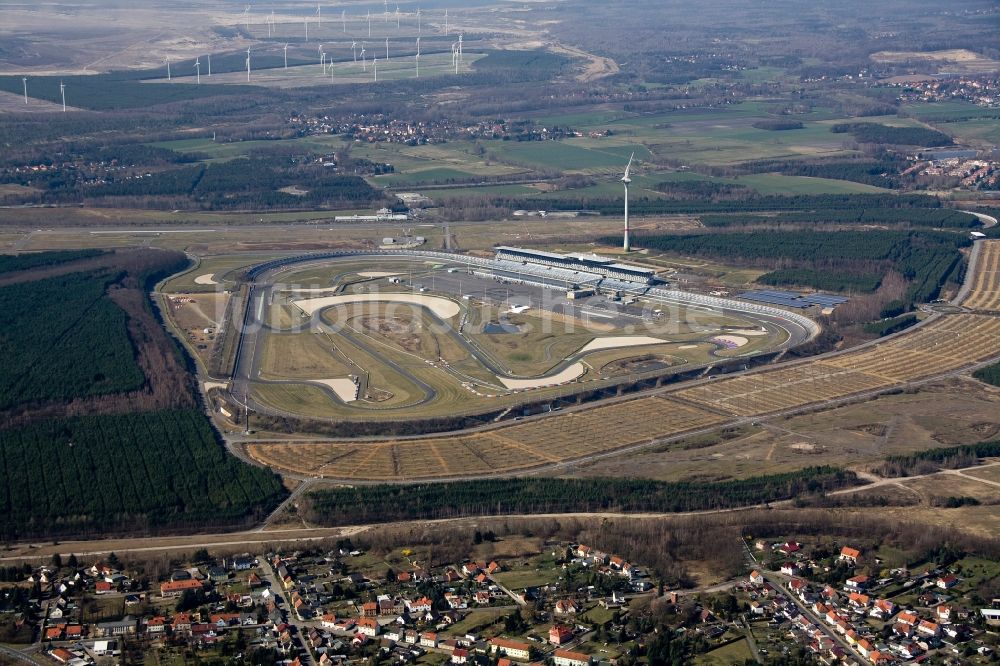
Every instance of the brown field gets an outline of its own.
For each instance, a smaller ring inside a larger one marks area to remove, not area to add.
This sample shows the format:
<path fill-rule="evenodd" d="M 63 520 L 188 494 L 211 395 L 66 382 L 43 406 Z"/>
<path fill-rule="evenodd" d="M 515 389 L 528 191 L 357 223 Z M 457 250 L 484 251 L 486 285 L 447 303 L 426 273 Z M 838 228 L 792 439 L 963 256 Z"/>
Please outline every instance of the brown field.
<path fill-rule="evenodd" d="M 984 241 L 980 252 L 976 274 L 969 296 L 963 301 L 962 305 L 970 309 L 996 312 L 1000 310 L 1000 241 Z"/>
<path fill-rule="evenodd" d="M 349 479 L 402 480 L 508 473 L 585 457 L 597 453 L 650 441 L 667 433 L 679 434 L 720 423 L 724 417 L 661 397 L 648 397 L 619 404 L 571 413 L 559 417 L 527 422 L 481 433 L 369 444 L 317 443 L 267 443 L 246 445 L 250 455 L 266 465 L 303 474 Z"/>
<path fill-rule="evenodd" d="M 967 444 L 993 438 L 1000 432 L 1000 391 L 983 392 L 979 383 L 958 379 L 935 384 L 917 392 L 882 396 L 876 399 L 828 410 L 771 420 L 756 427 L 746 427 L 728 439 L 714 433 L 583 464 L 573 470 L 572 476 L 601 477 L 643 477 L 665 480 L 699 479 L 716 480 L 785 472 L 813 465 L 836 465 L 862 471 L 882 461 L 886 456 L 904 454 L 939 447 Z M 994 474 L 1000 482 L 1000 467 L 967 470 L 970 475 Z"/>
<path fill-rule="evenodd" d="M 911 333 L 880 344 L 830 358 L 712 382 L 678 391 L 676 396 L 695 403 L 708 405 L 738 416 L 763 415 L 831 400 L 945 373 L 1000 354 L 1000 319 L 977 315 L 960 314 L 941 317 Z"/>
<path fill-rule="evenodd" d="M 202 363 L 207 363 L 215 343 L 217 330 L 224 317 L 225 310 L 230 297 L 228 293 L 202 293 L 198 294 L 166 294 L 169 305 L 169 315 L 180 331 L 189 347 Z"/>

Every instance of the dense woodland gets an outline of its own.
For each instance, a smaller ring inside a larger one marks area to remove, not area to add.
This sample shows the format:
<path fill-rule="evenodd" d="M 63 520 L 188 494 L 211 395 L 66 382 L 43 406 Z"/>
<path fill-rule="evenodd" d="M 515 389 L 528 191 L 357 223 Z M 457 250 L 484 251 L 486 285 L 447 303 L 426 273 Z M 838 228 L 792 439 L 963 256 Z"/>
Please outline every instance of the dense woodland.
<path fill-rule="evenodd" d="M 997 363 L 977 370 L 972 374 L 975 378 L 995 386 L 1000 386 L 1000 363 Z"/>
<path fill-rule="evenodd" d="M 859 226 L 924 227 L 942 229 L 969 229 L 981 224 L 974 215 L 950 209 L 892 208 L 859 208 L 846 209 L 829 209 L 806 212 L 781 212 L 769 215 L 703 215 L 698 219 L 707 227 L 718 228 L 748 226 L 774 227 L 787 226 L 793 227 L 838 226 L 844 227 Z"/>
<path fill-rule="evenodd" d="M 56 251 L 31 253 L 15 255 L 0 255 L 0 273 L 6 273 L 48 266 L 52 266 L 97 256 L 103 253 L 99 250 L 88 250 Z"/>
<path fill-rule="evenodd" d="M 28 283 L 0 287 L 0 405 L 1 409 L 25 403 L 68 400 L 79 397 L 130 391 L 142 386 L 145 379 L 136 359 L 136 352 L 127 332 L 125 312 L 105 294 L 108 287 L 121 277 L 117 274 L 102 271 L 90 273 L 76 273 Z"/>
<path fill-rule="evenodd" d="M 198 404 L 197 393 L 182 350 L 165 331 L 146 294 L 158 279 L 187 265 L 182 253 L 153 250 L 131 250 L 112 253 L 81 253 L 22 255 L 24 267 L 2 274 L 8 284 L 0 287 L 0 350 L 5 361 L 0 367 L 0 498 L 0 532 L 6 540 L 44 535 L 86 535 L 114 533 L 148 533 L 186 527 L 245 525 L 273 507 L 285 493 L 278 478 L 269 471 L 247 465 L 227 453 Z M 87 262 L 91 269 L 79 272 L 74 262 Z"/>
<path fill-rule="evenodd" d="M 491 479 L 402 486 L 380 485 L 324 489 L 309 493 L 309 505 L 305 515 L 309 521 L 325 525 L 502 514 L 614 511 L 642 511 L 675 512 L 729 508 L 767 503 L 809 493 L 817 493 L 851 485 L 858 481 L 853 473 L 829 467 L 813 467 L 794 472 L 712 483 L 688 482 L 665 482 L 635 479 L 563 479 L 551 478 Z"/>
<path fill-rule="evenodd" d="M 906 145 L 930 147 L 953 145 L 953 141 L 950 136 L 942 132 L 921 127 L 894 127 L 873 123 L 843 123 L 832 126 L 831 131 L 835 133 L 849 133 L 854 136 L 856 140 L 862 143 L 867 143 L 897 145 Z"/>
<path fill-rule="evenodd" d="M 975 444 L 931 449 L 910 454 L 889 456 L 877 471 L 880 475 L 888 477 L 902 477 L 933 473 L 943 469 L 954 469 L 974 466 L 980 458 L 1000 456 L 1000 441 L 990 441 Z"/>
<path fill-rule="evenodd" d="M 637 236 L 635 243 L 641 247 L 688 256 L 696 256 L 777 269 L 798 269 L 797 273 L 780 273 L 772 281 L 786 283 L 788 278 L 794 276 L 803 280 L 811 279 L 820 284 L 799 283 L 819 288 L 831 288 L 838 281 L 830 278 L 829 273 L 851 272 L 861 277 L 857 286 L 870 286 L 871 277 L 893 271 L 902 274 L 909 284 L 907 296 L 910 302 L 927 302 L 937 297 L 941 288 L 961 267 L 962 259 L 959 249 L 971 245 L 969 238 L 948 232 L 910 232 L 873 230 L 869 231 L 775 231 L 764 234 L 740 232 L 685 235 L 655 235 Z M 607 238 L 600 241 L 609 243 L 617 239 Z"/>
<path fill-rule="evenodd" d="M 192 409 L 51 420 L 0 432 L 0 458 L 5 462 L 0 471 L 0 532 L 6 540 L 38 535 L 93 535 L 113 532 L 146 533 L 177 528 L 244 525 L 262 517 L 285 493 L 279 479 L 272 472 L 243 463 L 225 451 L 201 410 Z"/>

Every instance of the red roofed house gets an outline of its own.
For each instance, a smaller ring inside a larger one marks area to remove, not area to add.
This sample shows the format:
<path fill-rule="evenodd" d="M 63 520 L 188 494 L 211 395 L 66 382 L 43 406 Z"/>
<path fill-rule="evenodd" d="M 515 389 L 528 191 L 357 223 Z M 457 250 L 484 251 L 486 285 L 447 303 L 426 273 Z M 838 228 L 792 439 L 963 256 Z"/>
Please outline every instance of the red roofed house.
<path fill-rule="evenodd" d="M 491 653 L 500 653 L 512 659 L 523 660 L 528 660 L 530 657 L 530 652 L 531 648 L 530 644 L 501 637 L 498 637 L 490 639 L 490 649 Z"/>
<path fill-rule="evenodd" d="M 570 641 L 573 637 L 573 632 L 571 628 L 563 625 L 554 625 L 549 632 L 549 642 L 557 646 Z"/>
<path fill-rule="evenodd" d="M 191 579 L 187 580 L 170 581 L 160 584 L 160 590 L 161 596 L 165 598 L 181 596 L 187 590 L 198 591 L 203 590 L 202 582 Z"/>
<path fill-rule="evenodd" d="M 842 549 L 838 559 L 853 565 L 857 563 L 857 561 L 860 556 L 860 551 L 856 549 L 844 546 Z"/>
<path fill-rule="evenodd" d="M 462 648 L 456 648 L 452 653 L 451 659 L 451 663 L 458 664 L 463 664 L 467 663 L 469 655 L 468 649 Z"/>
<path fill-rule="evenodd" d="M 869 577 L 864 575 L 859 575 L 846 580 L 846 588 L 853 590 L 862 590 L 866 589 L 869 583 Z"/>
<path fill-rule="evenodd" d="M 76 658 L 74 654 L 63 648 L 56 648 L 48 653 L 57 661 L 61 663 L 68 663 Z"/>
<path fill-rule="evenodd" d="M 101 580 L 96 582 L 95 587 L 96 594 L 106 594 L 114 592 L 114 586 L 110 582 Z"/>
<path fill-rule="evenodd" d="M 786 542 L 777 548 L 781 552 L 787 555 L 797 552 L 801 550 L 801 544 L 794 542 Z"/>
<path fill-rule="evenodd" d="M 380 626 L 376 619 L 368 617 L 360 618 L 357 624 L 358 632 L 366 636 L 373 637 L 379 634 Z"/>
<path fill-rule="evenodd" d="M 958 584 L 959 580 L 956 576 L 950 574 L 940 578 L 936 583 L 939 588 L 944 589 L 949 589 L 953 587 Z"/>
<path fill-rule="evenodd" d="M 590 657 L 586 654 L 565 650 L 556 650 L 553 655 L 553 659 L 555 666 L 589 666 L 590 662 Z"/>

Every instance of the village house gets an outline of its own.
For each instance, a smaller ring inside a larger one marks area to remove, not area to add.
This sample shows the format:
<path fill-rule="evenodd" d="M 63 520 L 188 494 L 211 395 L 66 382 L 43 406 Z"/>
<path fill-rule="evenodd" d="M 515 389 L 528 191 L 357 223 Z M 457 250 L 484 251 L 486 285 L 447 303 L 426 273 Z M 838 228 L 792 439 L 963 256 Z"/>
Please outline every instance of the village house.
<path fill-rule="evenodd" d="M 163 598 L 181 597 L 187 591 L 200 591 L 204 588 L 202 582 L 192 579 L 181 580 L 164 582 L 160 586 L 160 593 Z"/>
<path fill-rule="evenodd" d="M 590 662 L 590 657 L 586 654 L 565 650 L 556 650 L 553 655 L 553 661 L 556 666 L 589 666 Z"/>
<path fill-rule="evenodd" d="M 564 625 L 554 625 L 549 632 L 549 642 L 556 646 L 561 645 L 572 640 L 574 634 L 572 629 Z"/>
<path fill-rule="evenodd" d="M 380 632 L 380 625 L 376 619 L 369 617 L 363 617 L 357 623 L 357 628 L 359 633 L 369 637 L 376 637 Z"/>
<path fill-rule="evenodd" d="M 531 648 L 530 644 L 501 637 L 498 637 L 490 639 L 490 652 L 493 654 L 498 654 L 506 656 L 511 659 L 526 661 L 530 658 L 530 654 Z"/>
<path fill-rule="evenodd" d="M 859 557 L 860 557 L 860 551 L 850 547 L 843 547 L 839 556 L 838 560 L 852 565 L 856 565 Z"/>

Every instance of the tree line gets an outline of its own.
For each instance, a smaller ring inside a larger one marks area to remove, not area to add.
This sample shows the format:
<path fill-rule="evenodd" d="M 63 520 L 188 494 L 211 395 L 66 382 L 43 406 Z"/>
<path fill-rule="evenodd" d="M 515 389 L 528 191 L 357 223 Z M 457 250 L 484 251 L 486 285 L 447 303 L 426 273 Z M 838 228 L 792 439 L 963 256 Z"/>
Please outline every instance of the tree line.
<path fill-rule="evenodd" d="M 812 467 L 793 472 L 711 483 L 693 482 L 667 482 L 637 479 L 565 479 L 549 478 L 495 479 L 412 485 L 377 485 L 324 489 L 309 493 L 305 513 L 309 521 L 324 525 L 502 514 L 613 511 L 640 511 L 677 512 L 732 508 L 776 501 L 807 493 L 818 493 L 852 485 L 858 481 L 853 473 L 830 467 Z"/>

